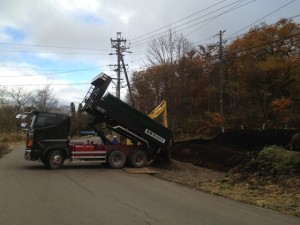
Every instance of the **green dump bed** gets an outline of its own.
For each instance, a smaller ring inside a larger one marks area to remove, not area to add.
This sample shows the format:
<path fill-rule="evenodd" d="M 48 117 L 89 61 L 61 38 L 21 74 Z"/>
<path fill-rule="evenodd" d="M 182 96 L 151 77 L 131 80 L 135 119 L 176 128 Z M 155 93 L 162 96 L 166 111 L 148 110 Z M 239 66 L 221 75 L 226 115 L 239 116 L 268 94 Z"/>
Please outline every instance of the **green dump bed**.
<path fill-rule="evenodd" d="M 101 74 L 92 81 L 92 86 L 85 99 L 83 109 L 95 118 L 97 122 L 106 122 L 109 127 L 119 133 L 131 139 L 140 141 L 146 144 L 150 147 L 158 147 L 164 149 L 169 149 L 172 144 L 172 131 L 150 118 L 148 116 L 132 107 L 109 93 L 105 95 L 104 94 L 111 80 L 111 78 L 105 74 Z"/>

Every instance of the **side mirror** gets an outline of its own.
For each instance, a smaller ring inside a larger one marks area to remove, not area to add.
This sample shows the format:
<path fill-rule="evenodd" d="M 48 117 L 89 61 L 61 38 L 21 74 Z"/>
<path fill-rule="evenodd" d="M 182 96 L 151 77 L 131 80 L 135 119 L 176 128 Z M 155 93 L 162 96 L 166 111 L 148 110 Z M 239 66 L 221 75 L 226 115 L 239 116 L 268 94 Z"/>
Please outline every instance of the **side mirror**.
<path fill-rule="evenodd" d="M 16 114 L 16 119 L 20 119 L 23 120 L 27 118 L 27 115 L 25 114 L 18 114 L 17 116 Z"/>
<path fill-rule="evenodd" d="M 28 129 L 27 126 L 27 115 L 25 114 L 18 114 L 17 116 L 16 114 L 16 119 L 20 120 L 21 124 L 22 125 L 20 125 L 22 130 L 27 130 Z"/>

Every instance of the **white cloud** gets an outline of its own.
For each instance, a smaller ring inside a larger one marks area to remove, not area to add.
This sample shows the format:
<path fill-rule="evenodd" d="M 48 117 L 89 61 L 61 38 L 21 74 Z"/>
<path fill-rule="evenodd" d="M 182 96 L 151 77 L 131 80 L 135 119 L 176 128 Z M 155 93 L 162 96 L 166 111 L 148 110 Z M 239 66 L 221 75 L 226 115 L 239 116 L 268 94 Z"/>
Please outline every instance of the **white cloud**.
<path fill-rule="evenodd" d="M 110 38 L 116 38 L 116 32 L 122 32 L 122 37 L 132 40 L 134 38 L 145 34 L 144 38 L 151 37 L 154 33 L 150 32 L 165 26 L 160 32 L 180 25 L 182 22 L 169 26 L 168 25 L 216 3 L 221 0 L 206 1 L 192 0 L 188 1 L 180 0 L 154 0 L 150 1 L 132 0 L 128 1 L 120 0 L 112 0 L 108 1 L 100 0 L 41 0 L 37 1 L 27 0 L 5 0 L 0 2 L 0 42 L 13 42 L 10 36 L 2 30 L 6 27 L 13 27 L 25 32 L 24 40 L 18 42 L 22 44 L 31 44 L 36 46 L 8 45 L 0 44 L 0 61 L 0 85 L 27 84 L 45 84 L 49 82 L 53 82 L 53 88 L 62 101 L 76 102 L 83 99 L 89 85 L 54 85 L 62 83 L 67 84 L 72 83 L 89 82 L 95 75 L 104 70 L 115 76 L 115 72 L 110 72 L 108 67 L 102 67 L 97 70 L 86 71 L 53 75 L 41 75 L 49 72 L 39 72 L 44 69 L 63 70 L 71 70 L 82 69 L 111 64 L 115 64 L 117 60 L 116 56 L 108 56 L 111 47 Z M 224 36 L 229 35 L 285 4 L 285 0 L 275 1 L 256 1 L 246 6 L 220 17 L 188 36 L 188 39 L 196 44 L 200 44 L 200 40 L 208 39 L 222 30 L 227 30 Z M 293 16 L 299 14 L 300 3 L 297 1 L 264 20 L 269 23 L 276 22 L 279 18 Z M 143 65 L 144 55 L 132 56 L 127 54 L 124 62 L 129 64 L 130 69 Z M 145 52 L 146 44 L 129 49 L 133 52 Z M 35 54 L 31 53 L 24 54 L 5 52 L 6 51 L 19 51 L 40 52 Z M 185 35 L 203 24 L 192 28 L 180 31 Z M 226 0 L 220 6 L 232 3 L 235 0 Z M 44 46 L 61 46 L 74 48 L 52 48 Z M 26 86 L 31 90 L 39 86 Z M 131 46 L 136 44 L 138 39 L 132 41 Z M 114 92 L 114 87 L 112 83 L 110 91 Z M 197 16 L 203 15 L 210 11 L 205 11 Z M 83 49 L 102 49 L 94 51 Z M 216 39 L 212 39 L 208 42 L 219 41 Z M 175 29 L 179 30 L 188 25 Z M 211 11 L 220 7 L 213 7 Z M 23 76 L 27 74 L 36 76 Z M 138 43 L 146 43 L 146 40 Z M 300 21 L 299 17 L 294 20 Z"/>
<path fill-rule="evenodd" d="M 100 2 L 96 0 L 84 0 L 86 1 L 78 0 L 66 0 L 60 1 L 62 0 L 57 0 L 56 3 L 56 5 L 60 5 L 64 11 L 65 10 L 73 11 L 80 10 L 84 10 L 92 12 L 98 11 L 97 10 L 100 6 Z"/>
<path fill-rule="evenodd" d="M 134 13 L 130 12 L 132 13 L 121 13 L 120 18 L 123 23 L 127 25 L 128 24 L 129 24 L 131 18 L 133 17 Z"/>

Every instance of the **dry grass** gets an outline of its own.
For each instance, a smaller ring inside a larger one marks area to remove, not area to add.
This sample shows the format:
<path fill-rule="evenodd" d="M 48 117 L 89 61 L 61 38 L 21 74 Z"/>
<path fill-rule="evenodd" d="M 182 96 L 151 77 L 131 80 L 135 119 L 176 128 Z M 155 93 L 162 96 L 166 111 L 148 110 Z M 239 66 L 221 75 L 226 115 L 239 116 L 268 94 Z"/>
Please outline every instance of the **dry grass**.
<path fill-rule="evenodd" d="M 283 213 L 296 216 L 300 216 L 300 176 L 288 176 L 270 177 L 262 176 L 256 173 L 242 173 L 233 170 L 227 174 L 222 172 L 215 171 L 210 169 L 194 166 L 188 163 L 184 163 L 173 160 L 172 164 L 168 166 L 158 167 L 152 167 L 156 172 L 155 176 L 196 189 L 230 198 L 235 200 L 252 204 L 262 207 L 273 209 Z"/>
<path fill-rule="evenodd" d="M 288 214 L 296 216 L 300 216 L 300 177 L 282 177 L 281 179 L 275 180 L 269 178 L 254 175 L 247 177 L 243 174 L 234 174 L 230 175 L 224 179 L 216 179 L 202 184 L 200 188 L 201 190 L 227 197 L 236 200 L 253 204 L 258 206 L 272 209 Z"/>
<path fill-rule="evenodd" d="M 24 141 L 25 139 L 25 133 L 23 132 L 0 132 L 0 143 L 10 143 Z"/>
<path fill-rule="evenodd" d="M 20 142 L 25 140 L 25 133 L 19 132 L 14 132 L 10 133 L 4 132 L 0 132 L 0 158 L 2 158 L 5 154 L 9 153 L 9 152 L 16 144 L 20 143 Z"/>

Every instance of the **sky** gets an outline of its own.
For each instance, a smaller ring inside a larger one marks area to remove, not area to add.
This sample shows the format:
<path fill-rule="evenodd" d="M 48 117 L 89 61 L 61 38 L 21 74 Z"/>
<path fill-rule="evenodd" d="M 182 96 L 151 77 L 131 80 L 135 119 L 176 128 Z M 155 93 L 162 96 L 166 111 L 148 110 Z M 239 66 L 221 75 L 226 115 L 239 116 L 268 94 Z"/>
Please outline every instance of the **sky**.
<path fill-rule="evenodd" d="M 294 22 L 300 23 L 300 0 L 213 0 L 207 1 L 199 0 L 78 0 L 0 0 L 0 88 L 13 88 L 22 87 L 27 90 L 34 90 L 43 88 L 49 84 L 60 104 L 69 105 L 72 101 L 77 106 L 84 98 L 90 86 L 91 79 L 102 72 L 116 78 L 116 72 L 108 65 L 117 63 L 117 58 L 114 50 L 111 46 L 111 39 L 117 39 L 117 32 L 121 32 L 121 37 L 126 39 L 126 45 L 131 53 L 123 53 L 129 76 L 132 72 L 145 68 L 145 53 L 149 41 L 171 30 L 185 37 L 195 46 L 202 44 L 216 43 L 219 39 L 216 35 L 221 31 L 225 31 L 223 35 L 224 40 L 244 34 L 252 27 L 262 23 L 271 24 L 282 18 L 292 18 Z M 115 84 L 111 83 L 109 91 L 115 95 Z M 123 98 L 126 92 L 125 86 L 121 91 Z M 125 84 L 124 74 L 122 74 L 123 82 Z"/>

